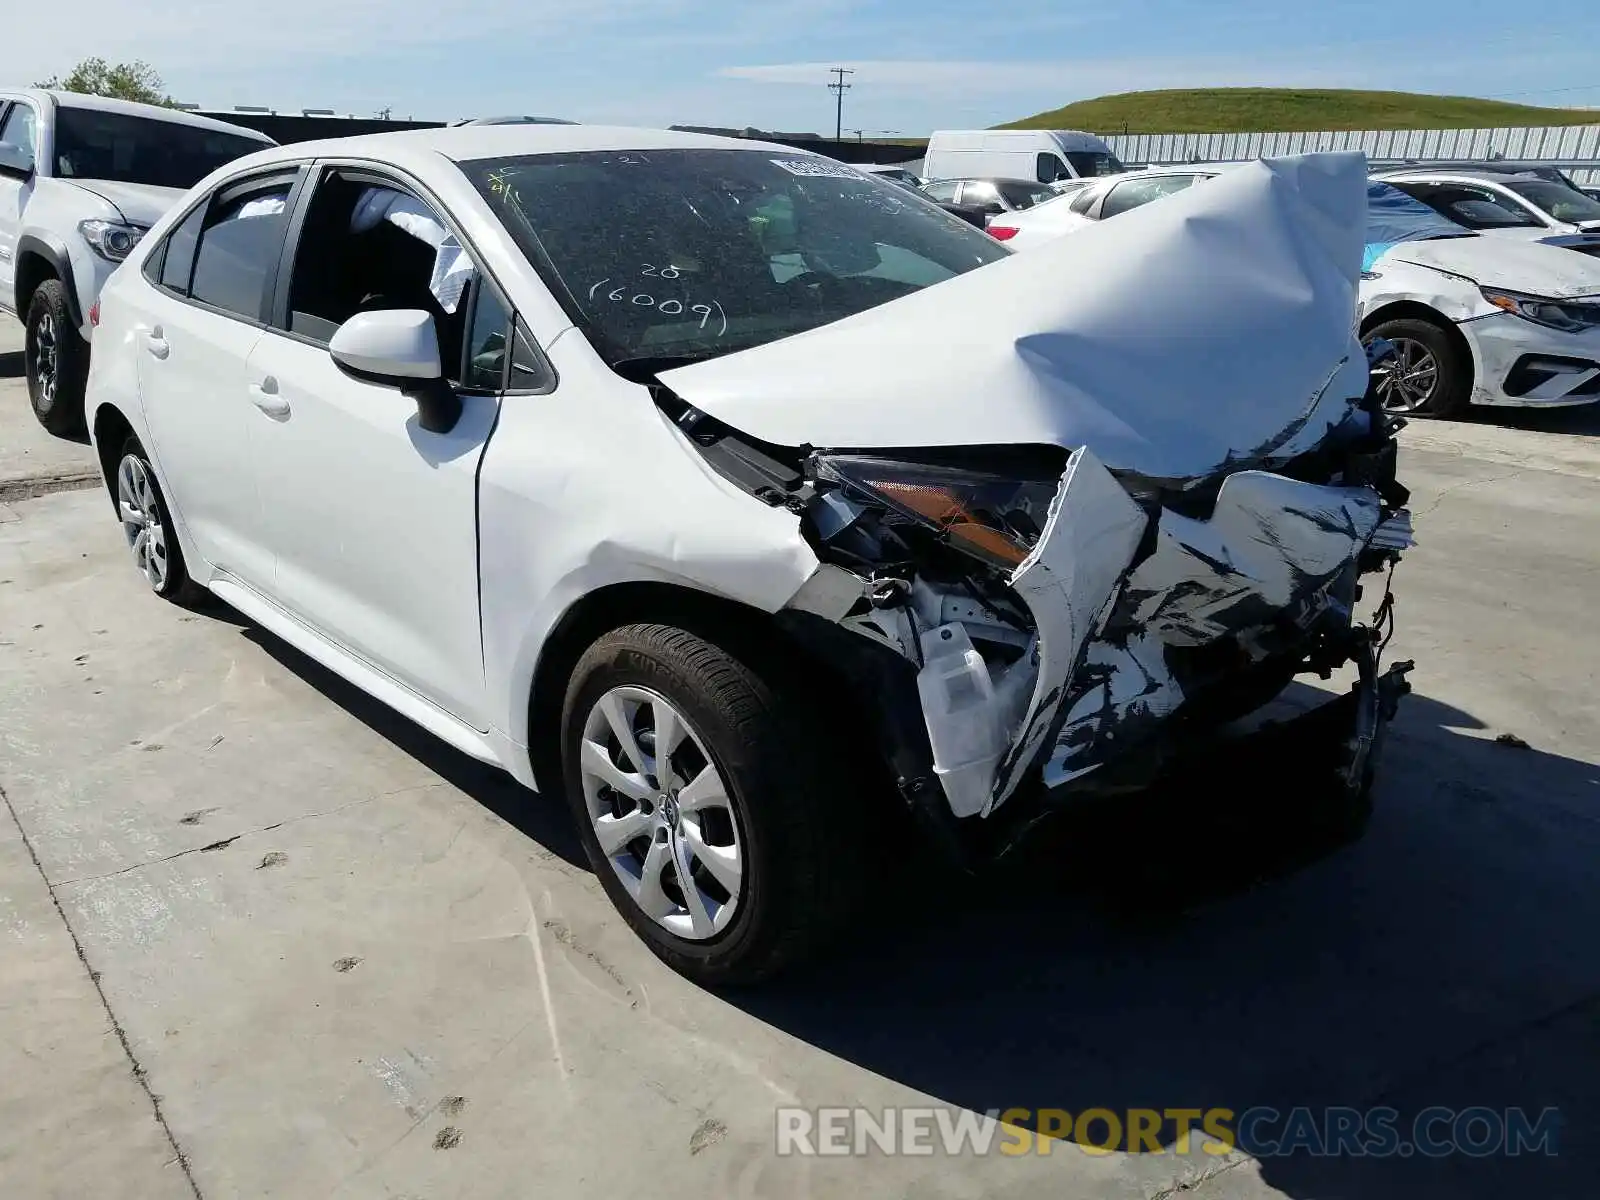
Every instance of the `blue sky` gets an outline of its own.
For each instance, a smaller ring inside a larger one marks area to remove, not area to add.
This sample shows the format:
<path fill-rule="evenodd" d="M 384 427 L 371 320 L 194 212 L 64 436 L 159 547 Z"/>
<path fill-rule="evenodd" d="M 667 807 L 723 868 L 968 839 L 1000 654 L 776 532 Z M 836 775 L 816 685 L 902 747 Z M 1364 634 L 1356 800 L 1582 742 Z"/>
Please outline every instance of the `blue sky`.
<path fill-rule="evenodd" d="M 1216 1 L 1203 5 L 1175 0 L 1000 0 L 983 6 L 949 0 L 796 0 L 781 6 L 666 0 L 281 0 L 262 6 L 231 0 L 171 0 L 137 18 L 125 0 L 74 0 L 71 28 L 43 21 L 10 29 L 0 52 L 0 81 L 29 83 L 86 55 L 147 59 L 161 71 L 176 99 L 218 107 L 257 103 L 288 111 L 312 107 L 433 119 L 525 112 L 598 122 L 656 125 L 692 123 L 831 133 L 834 118 L 827 67 L 855 67 L 845 105 L 845 128 L 919 135 L 934 128 L 987 126 L 1080 98 L 1141 88 L 1240 85 L 1362 87 L 1498 96 L 1551 105 L 1600 106 L 1600 7 L 1591 0 L 1547 0 L 1530 6 L 1445 0 Z"/>

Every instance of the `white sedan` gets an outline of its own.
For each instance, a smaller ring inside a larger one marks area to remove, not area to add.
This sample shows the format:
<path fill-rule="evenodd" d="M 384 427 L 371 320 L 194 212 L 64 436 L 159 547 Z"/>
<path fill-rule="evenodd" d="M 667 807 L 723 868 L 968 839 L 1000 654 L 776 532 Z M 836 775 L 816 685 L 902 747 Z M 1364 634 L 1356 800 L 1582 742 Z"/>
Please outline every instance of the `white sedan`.
<path fill-rule="evenodd" d="M 1130 786 L 1196 734 L 1264 703 L 1299 671 L 1357 662 L 1359 687 L 1318 714 L 1328 785 L 1300 789 L 1296 805 L 1351 831 L 1366 817 L 1377 740 L 1404 686 L 1404 664 L 1378 672 L 1379 639 L 1351 617 L 1358 575 L 1387 569 L 1410 541 L 1390 424 L 1363 399 L 1366 368 L 1352 334 L 1355 276 L 1334 250 L 1360 223 L 1360 160 L 1259 165 L 1193 199 L 1218 239 L 1195 239 L 1186 221 L 1153 222 L 1165 266 L 1150 286 L 1115 223 L 1060 253 L 1020 257 L 933 205 L 845 165 L 773 145 L 665 132 L 528 124 L 421 131 L 290 146 L 242 160 L 202 181 L 133 251 L 101 296 L 85 413 L 132 557 L 157 595 L 184 602 L 209 592 L 464 752 L 567 799 L 604 890 L 639 936 L 674 968 L 709 984 L 761 978 L 830 938 L 884 858 L 876 806 L 896 800 L 966 863 L 999 854 L 1055 804 Z M 1137 317 L 1163 336 L 1129 341 L 1121 332 Z"/>
<path fill-rule="evenodd" d="M 1600 202 L 1569 183 L 1554 169 L 1522 170 L 1438 166 L 1398 168 L 1377 172 L 1374 176 L 1392 184 L 1462 227 L 1492 235 L 1552 244 L 1590 254 L 1600 254 Z"/>
<path fill-rule="evenodd" d="M 1454 223 L 1383 178 L 1369 181 L 1363 271 L 1360 287 L 1360 328 L 1365 341 L 1388 340 L 1397 350 L 1375 373 L 1376 390 L 1389 410 L 1424 416 L 1446 416 L 1472 405 L 1528 407 L 1582 406 L 1600 400 L 1600 258 L 1541 242 L 1483 236 Z M 989 232 L 1016 250 L 1030 249 L 1242 168 L 1242 163 L 1152 169 L 1090 185 L 1068 200 L 1054 200 L 990 224 Z"/>

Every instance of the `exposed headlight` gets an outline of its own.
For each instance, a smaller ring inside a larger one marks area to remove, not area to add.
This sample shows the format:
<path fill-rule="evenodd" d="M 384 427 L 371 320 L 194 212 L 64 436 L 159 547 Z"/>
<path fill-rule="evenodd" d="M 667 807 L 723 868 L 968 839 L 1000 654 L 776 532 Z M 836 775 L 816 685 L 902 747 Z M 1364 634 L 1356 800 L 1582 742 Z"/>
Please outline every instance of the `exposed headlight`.
<path fill-rule="evenodd" d="M 120 222 L 101 220 L 86 220 L 79 223 L 78 230 L 93 250 L 102 257 L 112 262 L 122 262 L 146 232 L 145 228 Z"/>
<path fill-rule="evenodd" d="M 1580 332 L 1600 327 L 1600 304 L 1587 302 L 1577 303 L 1556 300 L 1490 288 L 1481 288 L 1482 295 L 1491 304 L 1500 309 L 1546 327 L 1568 332 Z"/>
<path fill-rule="evenodd" d="M 942 535 L 949 545 L 1003 570 L 1014 570 L 1023 563 L 1039 540 L 1060 480 L 1025 481 L 975 471 L 867 457 L 826 455 L 817 457 L 817 475 Z"/>

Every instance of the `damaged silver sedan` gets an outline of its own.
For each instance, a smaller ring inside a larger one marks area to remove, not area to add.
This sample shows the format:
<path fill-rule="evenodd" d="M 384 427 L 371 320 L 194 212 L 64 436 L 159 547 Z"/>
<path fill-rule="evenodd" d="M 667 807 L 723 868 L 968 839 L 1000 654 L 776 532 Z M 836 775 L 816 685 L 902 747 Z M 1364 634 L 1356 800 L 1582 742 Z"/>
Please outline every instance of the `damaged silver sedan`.
<path fill-rule="evenodd" d="M 1271 701 L 1297 675 L 1355 665 L 1352 691 L 1313 713 L 1336 785 L 1310 800 L 1358 823 L 1409 663 L 1381 670 L 1389 574 L 1412 538 L 1393 434 L 1400 423 L 1365 401 L 1369 365 L 1353 328 L 1365 216 L 1364 161 L 1336 155 L 1269 161 L 1023 257 L 901 190 L 836 162 L 755 143 L 649 131 L 534 125 L 428 131 L 273 150 L 206 182 L 144 241 L 106 290 L 89 400 L 90 424 L 136 558 L 155 592 L 178 601 L 206 589 L 464 751 L 568 799 L 600 882 L 632 928 L 678 971 L 710 984 L 769 977 L 837 930 L 874 861 L 872 813 L 902 808 L 960 863 L 990 863 L 1044 816 L 1085 797 L 1137 793 L 1161 764 Z M 236 232 L 246 219 L 271 267 L 246 335 L 200 291 L 212 227 Z M 213 381 L 226 356 L 265 419 L 237 424 L 187 409 L 186 364 L 207 345 Z M 1355 617 L 1365 575 L 1385 588 L 1370 628 Z"/>

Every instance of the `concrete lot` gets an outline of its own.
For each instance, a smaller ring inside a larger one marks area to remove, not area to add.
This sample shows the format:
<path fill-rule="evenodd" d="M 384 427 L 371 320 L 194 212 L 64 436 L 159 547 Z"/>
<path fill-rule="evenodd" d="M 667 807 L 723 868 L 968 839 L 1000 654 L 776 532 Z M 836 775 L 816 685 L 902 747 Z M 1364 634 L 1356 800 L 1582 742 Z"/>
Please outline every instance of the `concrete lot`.
<path fill-rule="evenodd" d="M 1600 648 L 1591 630 L 1600 565 L 1600 413 L 1412 426 L 1405 466 L 1422 544 L 1399 569 L 1397 655 L 1419 663 L 1388 754 L 1374 826 L 1361 844 L 1311 860 L 1246 822 L 1222 820 L 1235 798 L 1167 800 L 1060 829 L 1005 888 L 970 886 L 917 863 L 852 944 L 812 973 L 752 995 L 716 997 L 682 983 L 637 945 L 585 867 L 564 810 L 445 748 L 225 610 L 193 615 L 154 600 L 133 571 L 102 493 L 74 490 L 0 504 L 0 988 L 0 1196 L 674 1196 L 1169 1197 L 1593 1196 L 1600 1122 L 1600 888 Z M 971 1108 L 1308 1105 L 1562 1108 L 1559 1157 L 1354 1160 L 1088 1154 L 1066 1145 L 1047 1157 L 804 1159 L 773 1154 L 774 1107 L 932 1102 Z M 0 459 L 7 472 L 86 468 L 87 450 L 31 439 L 25 397 L 0 356 Z"/>

